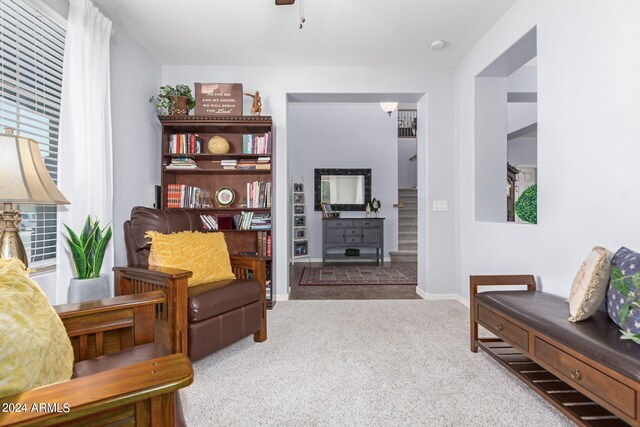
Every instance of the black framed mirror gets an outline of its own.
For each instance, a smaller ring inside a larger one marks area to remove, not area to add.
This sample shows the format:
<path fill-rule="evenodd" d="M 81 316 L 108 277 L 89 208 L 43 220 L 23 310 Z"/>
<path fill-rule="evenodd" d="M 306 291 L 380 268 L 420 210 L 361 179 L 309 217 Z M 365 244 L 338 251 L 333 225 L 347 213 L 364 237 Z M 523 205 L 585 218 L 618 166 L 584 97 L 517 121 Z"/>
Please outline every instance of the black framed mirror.
<path fill-rule="evenodd" d="M 330 203 L 332 206 L 337 204 L 337 210 L 344 211 L 365 211 L 367 202 L 371 200 L 371 169 L 344 169 L 315 169 L 314 202 L 314 207 L 316 211 L 321 211 L 321 202 Z"/>

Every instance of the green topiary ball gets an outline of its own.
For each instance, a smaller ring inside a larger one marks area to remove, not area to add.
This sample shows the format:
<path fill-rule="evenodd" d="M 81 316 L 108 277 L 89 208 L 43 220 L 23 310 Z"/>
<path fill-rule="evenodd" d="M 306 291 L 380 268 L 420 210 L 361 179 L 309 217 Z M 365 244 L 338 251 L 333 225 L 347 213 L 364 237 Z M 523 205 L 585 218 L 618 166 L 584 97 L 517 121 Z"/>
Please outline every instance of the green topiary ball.
<path fill-rule="evenodd" d="M 518 217 L 523 220 L 530 223 L 535 224 L 537 223 L 537 185 L 535 184 L 526 189 L 517 200 L 515 204 L 515 212 Z"/>

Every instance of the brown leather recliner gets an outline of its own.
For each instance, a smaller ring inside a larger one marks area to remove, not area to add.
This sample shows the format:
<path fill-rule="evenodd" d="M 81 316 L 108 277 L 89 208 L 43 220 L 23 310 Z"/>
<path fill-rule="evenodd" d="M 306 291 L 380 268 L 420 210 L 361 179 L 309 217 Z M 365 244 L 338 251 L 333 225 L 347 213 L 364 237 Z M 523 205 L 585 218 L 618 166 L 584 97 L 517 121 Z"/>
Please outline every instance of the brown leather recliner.
<path fill-rule="evenodd" d="M 156 309 L 156 332 L 161 343 L 165 342 L 172 351 L 186 353 L 191 360 L 197 360 L 253 333 L 255 341 L 261 342 L 267 339 L 266 321 L 265 276 L 265 258 L 240 255 L 230 255 L 232 268 L 237 279 L 214 282 L 193 287 L 187 287 L 187 280 L 191 275 L 190 271 L 167 268 L 149 267 L 148 262 L 150 243 L 145 234 L 150 230 L 166 233 L 185 231 L 203 231 L 199 212 L 194 210 L 174 209 L 161 210 L 134 206 L 130 219 L 123 224 L 128 267 L 115 267 L 115 285 L 118 296 L 158 290 L 165 292 L 167 302 Z"/>

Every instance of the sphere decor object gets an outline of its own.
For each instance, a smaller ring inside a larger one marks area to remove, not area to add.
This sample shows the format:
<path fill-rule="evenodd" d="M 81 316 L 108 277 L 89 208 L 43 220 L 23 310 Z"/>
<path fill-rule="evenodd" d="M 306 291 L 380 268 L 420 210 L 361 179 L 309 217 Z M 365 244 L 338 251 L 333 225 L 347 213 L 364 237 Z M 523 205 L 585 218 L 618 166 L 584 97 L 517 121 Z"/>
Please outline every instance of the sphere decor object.
<path fill-rule="evenodd" d="M 216 135 L 208 141 L 208 149 L 210 153 L 215 154 L 225 154 L 229 152 L 230 146 L 228 141 L 226 138 Z"/>
<path fill-rule="evenodd" d="M 523 220 L 530 223 L 535 224 L 537 223 L 537 185 L 535 184 L 527 188 L 519 197 L 515 204 L 515 212 L 518 217 Z"/>

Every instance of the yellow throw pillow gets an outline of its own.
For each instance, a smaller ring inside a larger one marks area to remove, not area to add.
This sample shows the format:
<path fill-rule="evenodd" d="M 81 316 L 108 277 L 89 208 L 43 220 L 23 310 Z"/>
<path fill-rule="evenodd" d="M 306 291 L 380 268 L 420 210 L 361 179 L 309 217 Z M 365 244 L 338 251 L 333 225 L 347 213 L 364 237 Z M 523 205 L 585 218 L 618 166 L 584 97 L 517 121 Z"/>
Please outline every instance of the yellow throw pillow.
<path fill-rule="evenodd" d="M 65 327 L 39 286 L 29 278 L 23 263 L 14 257 L 10 259 L 0 259 L 0 397 L 12 395 L 38 387 L 70 379 L 72 375 L 74 358 L 72 346 L 67 334 Z"/>
<path fill-rule="evenodd" d="M 235 275 L 232 273 L 229 255 L 224 235 L 222 232 L 206 233 L 186 231 L 177 233 L 165 234 L 153 231 L 148 231 L 145 236 L 151 239 L 151 248 L 149 258 L 149 266 L 168 267 L 192 271 L 193 275 L 188 282 L 189 287 L 220 280 L 235 279 Z"/>

